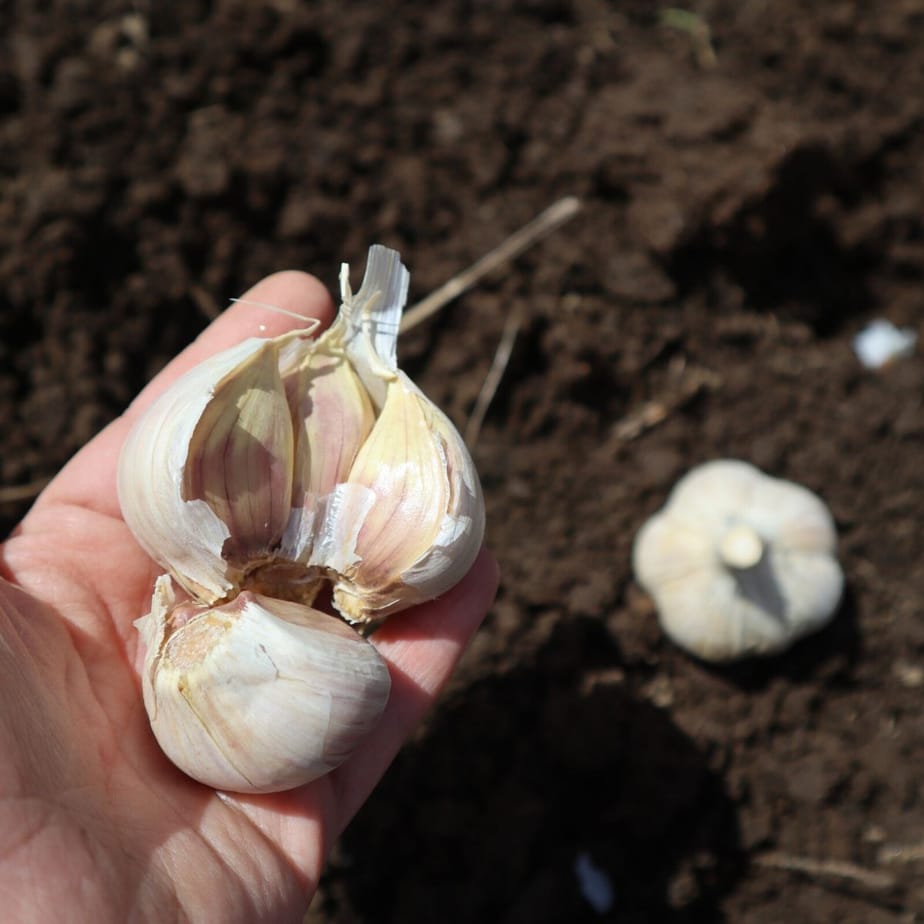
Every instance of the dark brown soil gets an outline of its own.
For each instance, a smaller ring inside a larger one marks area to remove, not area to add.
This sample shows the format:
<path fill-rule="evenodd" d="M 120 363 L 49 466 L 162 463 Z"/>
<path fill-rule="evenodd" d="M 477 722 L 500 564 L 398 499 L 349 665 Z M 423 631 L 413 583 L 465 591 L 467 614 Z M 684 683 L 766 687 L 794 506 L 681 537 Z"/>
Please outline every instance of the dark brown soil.
<path fill-rule="evenodd" d="M 924 363 L 918 355 L 877 374 L 859 367 L 849 340 L 874 316 L 924 330 L 924 6 L 918 1 L 805 3 L 800 0 L 696 0 L 712 38 L 664 25 L 643 0 L 503 0 L 494 4 L 194 0 L 180 4 L 14 0 L 0 6 L 0 485 L 24 485 L 50 475 L 206 323 L 208 313 L 273 269 L 305 267 L 333 286 L 342 259 L 359 269 L 371 241 L 398 247 L 412 271 L 412 297 L 420 298 L 563 194 L 579 194 L 586 208 L 571 224 L 405 339 L 406 367 L 461 426 L 469 415 L 510 310 L 523 313 L 512 359 L 474 450 L 487 494 L 490 541 L 504 567 L 502 594 L 449 693 L 339 844 L 310 918 L 340 923 L 709 921 L 882 924 L 924 920 L 924 540 Z M 631 538 L 687 468 L 710 457 L 738 457 L 820 492 L 836 515 L 849 592 L 831 628 L 774 660 L 722 670 L 699 665 L 666 642 L 629 568 Z M 582 853 L 608 875 L 615 893 L 612 911 L 600 917 L 581 895 L 573 867 Z M 647 430 L 633 426 L 651 401 L 667 412 Z M 29 504 L 6 502 L 0 511 L 8 529 Z"/>

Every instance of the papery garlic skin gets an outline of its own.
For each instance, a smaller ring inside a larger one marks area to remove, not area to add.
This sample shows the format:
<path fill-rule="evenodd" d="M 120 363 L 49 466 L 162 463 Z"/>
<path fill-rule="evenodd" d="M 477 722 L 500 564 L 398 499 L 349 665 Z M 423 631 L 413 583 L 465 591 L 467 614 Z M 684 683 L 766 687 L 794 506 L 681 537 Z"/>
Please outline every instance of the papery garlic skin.
<path fill-rule="evenodd" d="M 666 505 L 641 528 L 633 544 L 633 568 L 638 582 L 654 599 L 662 628 L 675 643 L 706 661 L 725 661 L 780 652 L 798 639 L 823 627 L 834 614 L 843 593 L 844 577 L 836 557 L 837 538 L 832 516 L 820 498 L 800 485 L 768 476 L 749 464 L 736 460 L 715 460 L 690 471 L 674 488 Z"/>
<path fill-rule="evenodd" d="M 391 684 L 387 666 L 374 647 L 345 623 L 310 608 L 245 592 L 219 608 L 193 604 L 177 607 L 166 575 L 158 583 L 152 612 L 138 623 L 147 648 L 142 678 L 143 696 L 155 736 L 170 760 L 190 776 L 216 789 L 260 793 L 284 790 L 310 782 L 341 764 L 374 726 L 386 704 Z"/>
<path fill-rule="evenodd" d="M 140 544 L 192 598 L 175 609 L 168 578 L 159 580 L 149 616 L 139 622 L 148 648 L 144 684 L 146 706 L 162 749 L 188 774 L 213 786 L 241 791 L 269 791 L 297 785 L 341 762 L 382 710 L 378 696 L 355 691 L 353 682 L 320 657 L 294 654 L 291 676 L 269 670 L 277 655 L 257 656 L 265 633 L 281 638 L 273 613 L 301 626 L 309 612 L 315 648 L 329 644 L 368 669 L 366 648 L 343 647 L 342 640 L 360 638 L 337 618 L 309 609 L 321 589 L 329 585 L 334 607 L 347 622 L 369 630 L 391 614 L 450 590 L 469 570 L 482 544 L 485 509 L 478 477 L 465 444 L 452 424 L 397 366 L 396 341 L 410 277 L 396 252 L 374 245 L 359 292 L 352 294 L 345 266 L 341 272 L 342 306 L 332 326 L 316 340 L 303 330 L 264 340 L 251 339 L 204 362 L 173 384 L 136 423 L 119 459 L 118 488 L 123 517 Z M 288 753 L 268 716 L 278 709 L 283 730 L 288 703 L 293 727 L 311 740 Z M 326 732 L 320 704 L 326 689 L 332 708 Z M 336 712 L 345 695 L 356 711 Z M 248 689 L 255 684 L 261 695 L 252 707 Z M 246 720 L 239 736 L 231 732 L 242 715 Z M 222 629 L 221 648 L 208 633 Z M 265 719 L 250 723 L 253 708 Z"/>

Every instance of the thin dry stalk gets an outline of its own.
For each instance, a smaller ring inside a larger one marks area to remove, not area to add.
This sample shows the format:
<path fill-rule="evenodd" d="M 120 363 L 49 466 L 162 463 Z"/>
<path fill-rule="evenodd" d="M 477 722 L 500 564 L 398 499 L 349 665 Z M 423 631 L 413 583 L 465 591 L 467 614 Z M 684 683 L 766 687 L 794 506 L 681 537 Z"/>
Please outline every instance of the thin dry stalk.
<path fill-rule="evenodd" d="M 304 327 L 304 333 L 309 335 L 315 332 L 319 328 L 321 323 L 318 319 L 295 312 L 270 303 L 267 303 L 245 298 L 230 298 L 229 301 L 234 304 L 240 303 L 265 309 L 284 316 L 295 319 L 303 323 Z"/>
<path fill-rule="evenodd" d="M 876 890 L 886 890 L 895 887 L 895 879 L 890 874 L 864 868 L 850 862 L 833 860 L 821 860 L 778 852 L 771 852 L 756 857 L 754 861 L 758 866 L 796 872 L 815 878 L 831 878 L 855 881 L 868 888 Z"/>
<path fill-rule="evenodd" d="M 508 315 L 502 335 L 487 375 L 480 390 L 465 429 L 464 438 L 470 449 L 476 442 L 488 409 L 506 370 L 521 323 L 521 310 L 516 306 Z"/>
<path fill-rule="evenodd" d="M 405 312 L 400 327 L 402 333 L 416 326 L 440 310 L 447 304 L 469 289 L 485 276 L 505 263 L 515 258 L 531 246 L 574 217 L 581 208 L 580 200 L 572 195 L 559 200 L 492 250 Z"/>
<path fill-rule="evenodd" d="M 924 841 L 916 844 L 887 844 L 880 849 L 878 857 L 880 863 L 889 865 L 920 862 L 924 861 Z"/>
<path fill-rule="evenodd" d="M 721 386 L 721 378 L 713 371 L 702 367 L 688 366 L 682 360 L 675 369 L 671 369 L 671 379 L 675 380 L 662 397 L 648 401 L 616 423 L 613 429 L 614 436 L 621 441 L 633 440 L 662 423 L 673 413 L 681 409 L 696 397 L 704 392 L 715 390 Z"/>

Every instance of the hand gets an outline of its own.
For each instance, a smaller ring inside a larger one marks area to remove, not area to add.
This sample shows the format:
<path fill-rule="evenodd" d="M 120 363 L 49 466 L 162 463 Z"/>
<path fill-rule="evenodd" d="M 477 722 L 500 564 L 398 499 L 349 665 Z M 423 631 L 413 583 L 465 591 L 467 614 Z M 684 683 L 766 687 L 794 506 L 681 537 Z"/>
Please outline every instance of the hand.
<path fill-rule="evenodd" d="M 78 453 L 43 493 L 0 551 L 0 886 L 4 920 L 29 921 L 300 921 L 309 903 L 330 846 L 365 799 L 444 684 L 494 596 L 497 578 L 494 562 L 483 552 L 465 580 L 443 598 L 393 618 L 373 638 L 392 672 L 392 692 L 386 711 L 372 736 L 338 770 L 298 790 L 266 796 L 220 794 L 183 776 L 161 753 L 149 729 L 141 698 L 139 676 L 143 655 L 132 621 L 147 612 L 153 582 L 160 569 L 140 550 L 121 518 L 114 485 L 119 449 L 133 421 L 170 382 L 205 357 L 250 336 L 270 336 L 296 326 L 296 321 L 244 302 L 227 311 L 145 389 L 129 410 Z M 314 278 L 290 271 L 266 278 L 246 295 L 248 300 L 277 306 L 329 323 L 333 310 L 328 293 Z"/>

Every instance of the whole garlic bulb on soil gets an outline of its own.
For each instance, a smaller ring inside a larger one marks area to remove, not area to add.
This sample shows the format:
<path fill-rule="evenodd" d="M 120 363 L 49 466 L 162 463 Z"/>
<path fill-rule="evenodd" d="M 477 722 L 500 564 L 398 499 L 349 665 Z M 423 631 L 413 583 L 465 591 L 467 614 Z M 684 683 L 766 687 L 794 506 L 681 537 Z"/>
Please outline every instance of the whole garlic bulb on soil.
<path fill-rule="evenodd" d="M 143 681 L 145 703 L 157 738 L 166 754 L 189 775 L 217 788 L 264 793 L 306 783 L 342 762 L 381 713 L 388 695 L 388 671 L 375 650 L 351 625 L 368 632 L 392 613 L 446 592 L 468 571 L 480 548 L 484 527 L 483 499 L 471 457 L 455 428 L 396 365 L 396 341 L 409 278 L 396 252 L 374 245 L 360 291 L 351 293 L 346 266 L 341 271 L 342 307 L 332 326 L 316 340 L 299 330 L 272 339 L 249 339 L 192 369 L 155 402 L 129 435 L 119 461 L 118 487 L 123 516 L 139 542 L 189 597 L 177 604 L 169 577 L 158 579 L 150 613 L 138 622 L 147 648 Z M 311 607 L 318 594 L 329 586 L 333 605 L 346 622 Z"/>
<path fill-rule="evenodd" d="M 678 645 L 706 661 L 724 661 L 779 652 L 801 637 L 821 628 L 833 616 L 842 595 L 844 577 L 836 557 L 836 532 L 830 512 L 818 497 L 801 485 L 768 476 L 750 464 L 735 460 L 716 460 L 693 469 L 676 484 L 664 508 L 647 521 L 637 535 L 633 547 L 633 568 L 638 582 L 654 598 L 663 631 Z"/>

